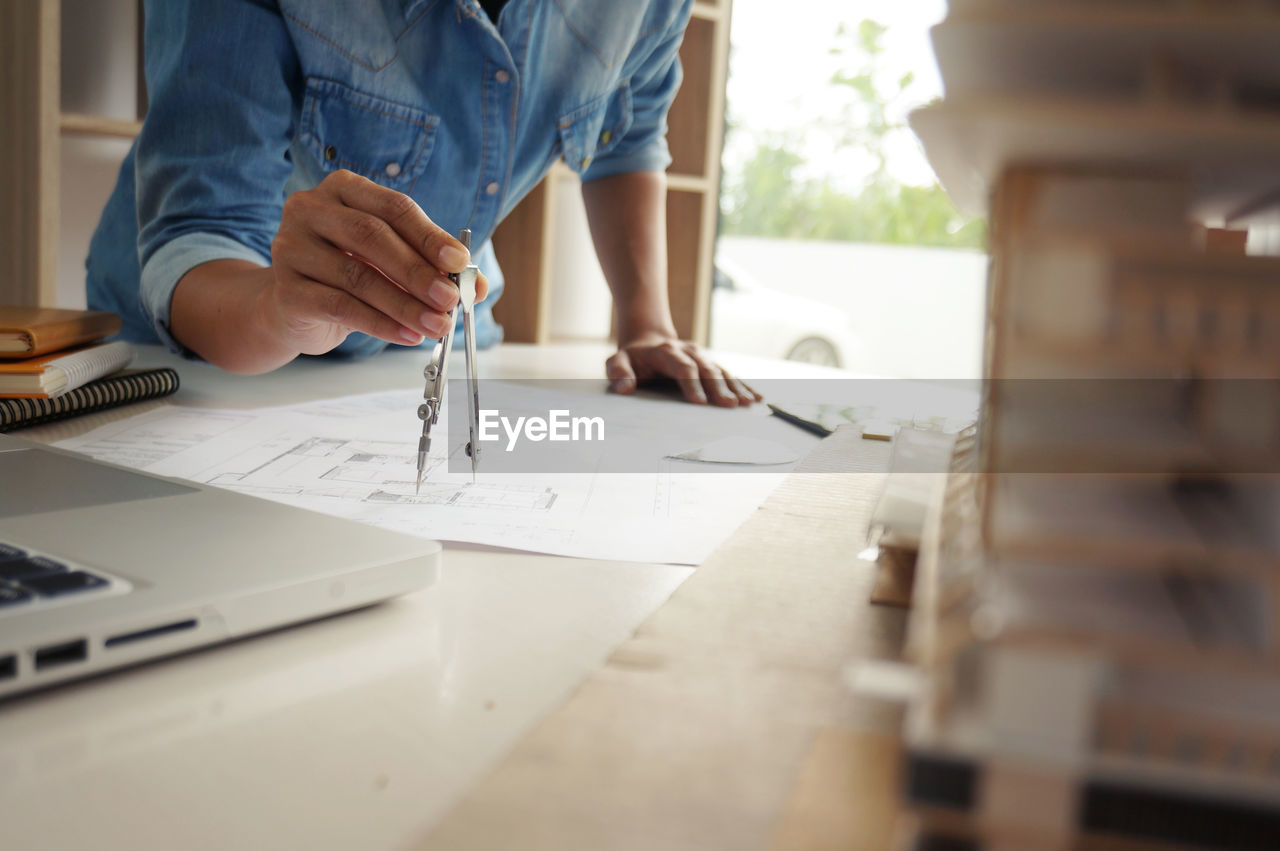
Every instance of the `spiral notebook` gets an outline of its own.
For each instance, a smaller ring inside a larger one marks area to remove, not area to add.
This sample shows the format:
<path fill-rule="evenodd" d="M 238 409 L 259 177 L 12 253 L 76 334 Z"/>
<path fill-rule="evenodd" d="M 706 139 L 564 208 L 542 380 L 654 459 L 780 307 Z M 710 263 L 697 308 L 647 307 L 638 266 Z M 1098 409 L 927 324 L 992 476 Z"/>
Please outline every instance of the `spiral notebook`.
<path fill-rule="evenodd" d="M 179 377 L 176 371 L 167 367 L 146 369 L 125 369 L 52 398 L 0 398 L 0 433 L 170 395 L 178 389 Z"/>

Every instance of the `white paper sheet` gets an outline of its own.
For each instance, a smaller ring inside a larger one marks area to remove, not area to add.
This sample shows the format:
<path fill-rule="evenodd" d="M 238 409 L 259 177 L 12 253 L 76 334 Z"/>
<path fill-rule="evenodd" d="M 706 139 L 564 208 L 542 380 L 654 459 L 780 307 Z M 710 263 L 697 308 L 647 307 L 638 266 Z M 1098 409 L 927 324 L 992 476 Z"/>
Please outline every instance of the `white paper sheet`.
<path fill-rule="evenodd" d="M 470 473 L 450 472 L 446 452 L 461 453 L 461 445 L 435 432 L 427 477 L 418 496 L 414 492 L 418 423 L 414 415 L 421 394 L 407 390 L 347 397 L 292 406 L 242 410 L 167 406 L 57 443 L 62 447 L 149 472 L 197 481 L 426 537 L 579 557 L 697 565 L 759 505 L 792 465 L 758 467 L 749 472 L 718 472 L 731 465 L 703 465 L 664 456 L 733 431 L 756 434 L 779 427 L 758 409 L 725 411 L 654 400 L 619 398 L 593 400 L 594 410 L 608 410 L 612 459 L 623 448 L 629 472 L 486 474 L 483 456 L 479 477 L 473 484 Z M 565 395 L 527 387 L 511 387 L 504 398 L 545 414 L 549 403 L 563 405 Z M 804 439 L 784 426 L 774 433 L 785 443 Z M 447 432 L 447 413 L 440 418 L 439 432 Z M 602 457 L 599 469 L 611 469 L 610 459 Z"/>

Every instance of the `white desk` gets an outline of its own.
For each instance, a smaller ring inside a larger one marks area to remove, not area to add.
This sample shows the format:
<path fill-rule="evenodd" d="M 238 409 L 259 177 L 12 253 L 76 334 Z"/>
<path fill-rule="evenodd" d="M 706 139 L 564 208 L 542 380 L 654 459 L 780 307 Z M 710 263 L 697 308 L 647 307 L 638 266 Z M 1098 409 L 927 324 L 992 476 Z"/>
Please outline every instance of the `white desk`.
<path fill-rule="evenodd" d="M 441 581 L 429 589 L 380 606 L 0 704 L 0 844 L 7 848 L 396 848 L 423 840 L 450 807 L 489 771 L 537 721 L 565 700 L 692 572 L 691 568 L 542 556 L 448 545 Z M 422 352 L 399 350 L 362 362 L 300 361 L 265 377 L 233 377 L 201 363 L 180 363 L 161 350 L 144 349 L 139 364 L 176 364 L 183 387 L 171 401 L 189 405 L 246 407 L 421 385 Z M 605 346 L 508 346 L 482 353 L 481 374 L 495 378 L 593 378 L 602 375 Z M 134 415 L 158 401 L 24 431 L 22 436 L 47 441 L 65 438 L 113 418 Z M 818 368 L 725 356 L 726 365 L 745 377 L 831 376 Z"/>

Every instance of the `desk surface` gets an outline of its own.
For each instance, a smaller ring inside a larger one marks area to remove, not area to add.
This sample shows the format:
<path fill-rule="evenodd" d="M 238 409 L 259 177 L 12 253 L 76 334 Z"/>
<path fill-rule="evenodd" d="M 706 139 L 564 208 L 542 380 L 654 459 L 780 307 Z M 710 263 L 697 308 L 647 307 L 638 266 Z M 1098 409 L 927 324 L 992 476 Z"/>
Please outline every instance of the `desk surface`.
<path fill-rule="evenodd" d="M 449 546 L 438 585 L 381 606 L 0 704 L 0 818 L 7 847 L 361 848 L 400 847 L 428 840 L 444 818 L 538 722 L 569 697 L 692 574 L 692 568 L 541 556 L 470 546 Z M 300 361 L 264 377 L 236 377 L 197 363 L 179 363 L 183 388 L 173 401 L 189 405 L 245 407 L 420 385 L 421 353 L 404 349 L 361 362 Z M 508 346 L 482 353 L 482 373 L 492 378 L 594 378 L 601 375 L 605 346 Z M 160 403 L 149 403 L 25 431 L 22 435 L 51 442 Z M 726 356 L 725 362 L 740 375 L 764 378 L 831 375 L 815 368 Z M 143 348 L 140 364 L 174 363 L 166 352 Z"/>

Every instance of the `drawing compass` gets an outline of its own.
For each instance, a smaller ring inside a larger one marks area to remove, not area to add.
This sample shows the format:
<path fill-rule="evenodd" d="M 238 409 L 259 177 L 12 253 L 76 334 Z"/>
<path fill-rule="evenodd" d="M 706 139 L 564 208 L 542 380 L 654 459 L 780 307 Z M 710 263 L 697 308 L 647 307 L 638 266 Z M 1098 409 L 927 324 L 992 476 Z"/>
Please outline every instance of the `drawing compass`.
<path fill-rule="evenodd" d="M 416 411 L 423 425 L 418 447 L 416 494 L 420 492 L 431 441 L 431 431 L 438 421 L 447 384 L 447 366 L 454 338 L 458 311 L 462 312 L 468 390 L 469 436 L 465 451 L 471 460 L 472 473 L 474 482 L 480 452 L 478 444 L 479 390 L 477 377 L 474 310 L 477 292 L 478 267 L 469 263 L 462 272 L 448 276 L 459 288 L 459 300 L 451 312 L 446 334 L 436 343 L 431 357 L 424 370 L 425 380 L 424 401 Z M 460 242 L 470 251 L 470 229 L 462 229 L 459 235 Z"/>

